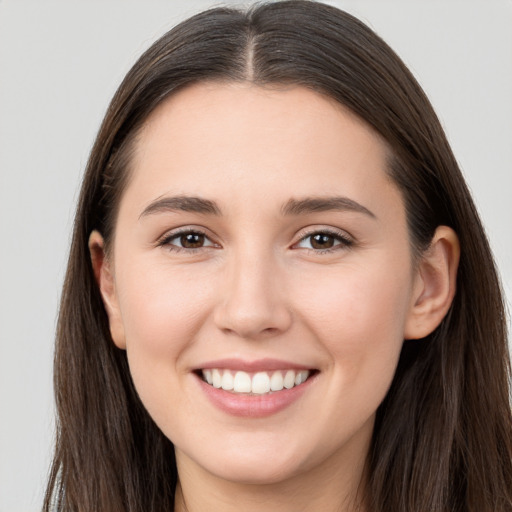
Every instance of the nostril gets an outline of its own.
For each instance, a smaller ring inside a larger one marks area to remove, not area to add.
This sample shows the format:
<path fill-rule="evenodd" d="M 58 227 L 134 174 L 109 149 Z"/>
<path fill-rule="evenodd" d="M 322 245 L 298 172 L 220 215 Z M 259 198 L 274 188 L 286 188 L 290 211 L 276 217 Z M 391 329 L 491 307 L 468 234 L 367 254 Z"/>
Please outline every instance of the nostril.
<path fill-rule="evenodd" d="M 245 307 L 241 304 L 236 305 L 220 306 L 214 316 L 214 320 L 218 328 L 226 334 L 230 335 L 234 334 L 242 338 L 251 339 L 260 339 L 275 336 L 286 331 L 291 324 L 291 315 L 286 311 L 284 307 L 267 305 L 266 306 L 254 304 L 250 306 Z"/>

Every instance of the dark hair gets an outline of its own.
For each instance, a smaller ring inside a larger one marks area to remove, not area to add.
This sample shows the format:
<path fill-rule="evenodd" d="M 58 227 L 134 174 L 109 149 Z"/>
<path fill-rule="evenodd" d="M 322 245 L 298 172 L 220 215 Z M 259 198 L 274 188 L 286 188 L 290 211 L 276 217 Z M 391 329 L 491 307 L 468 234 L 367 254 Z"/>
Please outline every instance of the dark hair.
<path fill-rule="evenodd" d="M 467 188 L 436 115 L 420 86 L 395 53 L 371 30 L 355 18 L 331 6 L 309 1 L 294 0 L 259 4 L 247 10 L 216 8 L 196 15 L 171 30 L 146 51 L 128 73 L 111 102 L 89 158 L 79 201 L 58 324 L 55 361 L 55 388 L 58 417 L 55 455 L 43 510 L 76 511 L 172 511 L 177 474 L 172 443 L 159 431 L 140 401 L 132 383 L 125 354 L 112 343 L 107 318 L 91 265 L 87 241 L 92 230 L 99 229 L 108 245 L 112 237 L 120 198 L 128 181 L 131 151 L 139 129 L 157 105 L 177 90 L 202 80 L 248 81 L 261 86 L 300 85 L 337 100 L 360 117 L 386 140 L 392 154 L 388 172 L 404 195 L 412 247 L 419 255 L 429 244 L 437 225 L 451 226 L 459 236 L 461 248 L 456 297 L 440 326 L 427 339 L 404 342 L 396 375 L 387 396 L 378 410 L 371 450 L 368 456 L 369 484 L 366 491 L 369 510 L 401 512 L 512 511 L 512 425 L 510 401 L 510 371 L 502 293 L 488 242 Z"/>

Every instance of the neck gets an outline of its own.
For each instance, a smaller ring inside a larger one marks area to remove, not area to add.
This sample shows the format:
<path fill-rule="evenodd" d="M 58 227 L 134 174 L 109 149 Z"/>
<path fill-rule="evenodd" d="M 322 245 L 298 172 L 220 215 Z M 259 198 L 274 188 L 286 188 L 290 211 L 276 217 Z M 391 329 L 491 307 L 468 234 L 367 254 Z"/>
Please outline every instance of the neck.
<path fill-rule="evenodd" d="M 276 483 L 254 484 L 227 481 L 216 476 L 197 466 L 193 461 L 181 458 L 177 454 L 179 481 L 176 494 L 175 512 L 197 512 L 207 510 L 211 512 L 260 512 L 265 509 L 274 512 L 292 512 L 318 510 L 325 512 L 364 512 L 368 509 L 362 504 L 366 485 L 365 458 L 356 461 L 349 457 L 343 465 L 337 456 L 333 456 L 331 461 L 325 461 L 322 465 Z"/>

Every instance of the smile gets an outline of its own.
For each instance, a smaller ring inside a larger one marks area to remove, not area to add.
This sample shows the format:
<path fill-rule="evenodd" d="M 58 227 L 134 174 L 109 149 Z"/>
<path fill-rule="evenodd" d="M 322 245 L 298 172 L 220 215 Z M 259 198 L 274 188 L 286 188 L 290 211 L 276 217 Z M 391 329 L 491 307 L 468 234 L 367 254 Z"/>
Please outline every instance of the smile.
<path fill-rule="evenodd" d="M 311 370 L 279 370 L 270 372 L 262 371 L 252 373 L 227 369 L 218 369 L 214 368 L 201 370 L 201 374 L 203 381 L 215 388 L 231 392 L 235 394 L 245 394 L 262 395 L 282 391 L 284 388 L 288 390 L 300 385 L 306 381 L 311 374 Z"/>

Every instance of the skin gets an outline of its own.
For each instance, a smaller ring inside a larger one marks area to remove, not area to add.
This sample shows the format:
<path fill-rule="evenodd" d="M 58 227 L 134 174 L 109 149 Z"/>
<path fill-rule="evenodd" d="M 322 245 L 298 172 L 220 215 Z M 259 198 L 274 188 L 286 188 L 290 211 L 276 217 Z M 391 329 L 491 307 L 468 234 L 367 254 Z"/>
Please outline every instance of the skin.
<path fill-rule="evenodd" d="M 363 122 L 330 99 L 300 87 L 264 89 L 248 84 L 203 83 L 186 88 L 165 101 L 148 119 L 137 140 L 129 184 L 121 200 L 113 244 L 106 253 L 100 233 L 90 234 L 91 258 L 109 317 L 113 341 L 127 353 L 134 384 L 150 415 L 175 446 L 180 481 L 176 501 L 177 511 L 236 511 L 365 510 L 357 492 L 365 489 L 365 465 L 376 411 L 391 384 L 404 338 L 422 338 L 433 330 L 447 312 L 455 291 L 455 277 L 459 251 L 456 235 L 447 227 L 438 228 L 431 247 L 419 262 L 413 262 L 402 196 L 385 171 L 388 150 L 384 141 Z M 194 371 L 205 362 L 230 357 L 251 361 L 262 358 L 284 359 L 319 371 L 301 398 L 280 412 L 263 418 L 235 417 L 215 407 L 201 391 Z M 343 209 L 283 215 L 282 209 L 291 199 L 347 197 L 372 213 Z M 175 196 L 193 196 L 216 202 L 221 214 L 162 209 L 142 214 L 157 199 Z M 171 236 L 184 227 L 205 233 L 205 246 L 176 250 L 183 238 Z M 311 233 L 326 233 L 330 251 L 313 247 Z"/>

